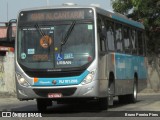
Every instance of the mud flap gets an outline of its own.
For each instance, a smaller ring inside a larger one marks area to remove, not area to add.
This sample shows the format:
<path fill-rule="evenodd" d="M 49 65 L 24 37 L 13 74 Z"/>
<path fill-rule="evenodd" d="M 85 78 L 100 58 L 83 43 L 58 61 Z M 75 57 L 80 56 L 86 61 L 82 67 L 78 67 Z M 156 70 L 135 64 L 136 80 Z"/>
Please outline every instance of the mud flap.
<path fill-rule="evenodd" d="M 108 105 L 111 106 L 113 105 L 113 95 L 109 95 L 108 98 Z"/>

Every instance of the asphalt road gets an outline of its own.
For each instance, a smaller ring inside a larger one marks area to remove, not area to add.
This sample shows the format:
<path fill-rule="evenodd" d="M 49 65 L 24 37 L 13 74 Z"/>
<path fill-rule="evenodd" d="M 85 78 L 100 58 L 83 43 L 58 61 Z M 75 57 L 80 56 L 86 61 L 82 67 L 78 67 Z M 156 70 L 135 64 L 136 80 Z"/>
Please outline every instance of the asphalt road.
<path fill-rule="evenodd" d="M 89 119 L 92 117 L 93 120 L 96 119 L 103 119 L 101 120 L 108 119 L 113 120 L 113 116 L 114 118 L 114 120 L 118 120 L 121 117 L 126 115 L 125 120 L 129 119 L 130 120 L 137 120 L 135 119 L 139 117 L 135 117 L 133 116 L 139 114 L 144 116 L 146 117 L 141 117 L 142 120 L 158 120 L 160 117 L 160 94 L 156 94 L 158 95 L 138 95 L 138 100 L 136 103 L 132 104 L 122 104 L 117 101 L 119 100 L 115 98 L 113 106 L 110 106 L 108 110 L 98 110 L 94 102 L 92 102 L 88 104 L 81 104 L 65 105 L 61 105 L 54 103 L 54 104 L 51 108 L 50 106 L 46 112 L 47 113 L 42 114 L 42 116 L 50 116 L 46 118 L 48 120 L 52 119 L 50 117 L 54 117 L 55 120 L 67 119 L 69 118 L 69 120 L 71 119 L 70 117 L 76 117 L 76 119 Z M 38 112 L 36 106 L 36 101 L 20 101 L 15 98 L 0 98 L 0 111 L 10 111 L 17 112 L 15 111 L 28 112 L 33 112 L 37 113 Z M 148 117 L 144 115 L 149 115 L 149 113 L 154 116 L 158 115 L 158 117 Z M 15 118 L 20 120 L 23 118 Z M 28 118 L 24 118 L 22 119 L 26 119 Z M 159 111 L 158 113 L 156 112 Z M 35 117 L 34 120 L 36 119 Z"/>

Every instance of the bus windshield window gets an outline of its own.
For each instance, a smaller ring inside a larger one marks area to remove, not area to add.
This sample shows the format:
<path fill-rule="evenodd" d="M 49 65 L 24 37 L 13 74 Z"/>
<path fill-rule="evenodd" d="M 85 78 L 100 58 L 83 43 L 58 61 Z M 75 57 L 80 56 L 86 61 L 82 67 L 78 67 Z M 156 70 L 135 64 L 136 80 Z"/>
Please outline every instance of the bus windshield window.
<path fill-rule="evenodd" d="M 67 39 L 63 45 L 63 47 L 62 48 L 62 43 L 65 38 L 65 36 L 69 29 L 72 23 L 73 22 L 70 22 L 66 24 L 59 24 L 47 25 L 39 24 L 38 27 L 35 25 L 27 27 L 23 26 L 19 28 L 19 32 L 18 37 L 19 42 L 18 47 L 19 51 L 18 56 L 20 64 L 28 68 L 45 69 L 67 68 L 80 67 L 89 63 L 94 59 L 94 28 L 92 23 L 78 23 L 76 22 L 72 31 L 69 35 L 68 33 Z"/>

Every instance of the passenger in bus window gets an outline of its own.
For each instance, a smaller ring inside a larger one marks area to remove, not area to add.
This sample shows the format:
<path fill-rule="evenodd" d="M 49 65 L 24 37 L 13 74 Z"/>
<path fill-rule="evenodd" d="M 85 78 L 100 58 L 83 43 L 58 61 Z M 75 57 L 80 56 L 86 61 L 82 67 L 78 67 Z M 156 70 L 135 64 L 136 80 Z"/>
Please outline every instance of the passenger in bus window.
<path fill-rule="evenodd" d="M 117 52 L 123 52 L 123 48 L 122 37 L 122 29 L 121 25 L 117 25 L 116 28 L 115 33 L 116 31 L 116 40 L 117 48 Z"/>

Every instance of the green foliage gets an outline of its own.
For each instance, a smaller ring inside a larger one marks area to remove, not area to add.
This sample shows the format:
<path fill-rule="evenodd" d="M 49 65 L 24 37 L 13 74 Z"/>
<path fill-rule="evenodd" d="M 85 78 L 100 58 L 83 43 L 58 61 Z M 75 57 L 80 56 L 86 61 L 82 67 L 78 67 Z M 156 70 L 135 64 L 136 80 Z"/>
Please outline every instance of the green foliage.
<path fill-rule="evenodd" d="M 147 44 L 148 42 L 148 53 L 155 53 L 160 54 L 160 51 L 157 50 L 160 49 L 160 0 L 111 0 L 112 2 L 113 8 L 115 12 L 118 12 L 127 16 L 132 19 L 143 23 L 145 26 L 148 39 Z"/>
<path fill-rule="evenodd" d="M 127 15 L 125 14 L 129 12 L 129 8 L 130 10 L 132 7 L 131 1 L 130 0 L 124 1 L 126 0 L 114 0 L 113 5 L 114 11 L 118 12 L 122 14 Z"/>

